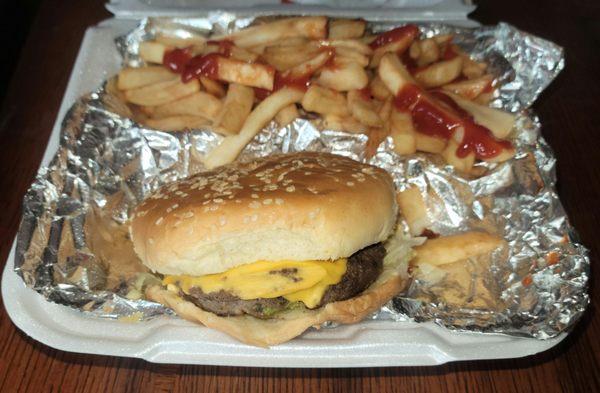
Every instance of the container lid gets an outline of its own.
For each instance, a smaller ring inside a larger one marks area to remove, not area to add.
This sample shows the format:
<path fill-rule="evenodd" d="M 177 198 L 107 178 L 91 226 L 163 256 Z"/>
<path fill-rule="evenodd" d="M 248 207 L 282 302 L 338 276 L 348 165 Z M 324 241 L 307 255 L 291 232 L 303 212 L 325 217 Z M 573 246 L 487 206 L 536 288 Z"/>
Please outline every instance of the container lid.
<path fill-rule="evenodd" d="M 322 14 L 349 17 L 361 17 L 373 20 L 418 21 L 458 21 L 467 19 L 467 14 L 475 9 L 470 0 L 316 0 L 110 0 L 105 7 L 118 18 L 137 19 L 147 17 L 170 16 L 183 17 L 202 16 L 216 10 L 233 12 L 241 16 L 251 15 Z"/>

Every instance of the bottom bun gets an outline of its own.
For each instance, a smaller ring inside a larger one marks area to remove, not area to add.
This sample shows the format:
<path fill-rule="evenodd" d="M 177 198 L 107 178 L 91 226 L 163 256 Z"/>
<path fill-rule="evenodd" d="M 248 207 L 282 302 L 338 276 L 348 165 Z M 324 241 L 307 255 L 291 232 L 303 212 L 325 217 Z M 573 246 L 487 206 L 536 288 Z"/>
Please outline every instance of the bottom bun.
<path fill-rule="evenodd" d="M 276 318 L 263 320 L 250 316 L 220 317 L 210 312 L 205 311 L 175 294 L 158 286 L 149 287 L 146 292 L 148 298 L 171 308 L 180 316 L 186 319 L 226 333 L 244 343 L 257 346 L 266 347 L 286 342 L 300 335 L 306 330 L 311 327 L 319 328 L 321 324 L 329 321 L 346 324 L 356 323 L 380 308 L 403 289 L 406 281 L 402 276 L 393 274 L 379 279 L 360 295 L 347 300 L 330 303 L 318 309 L 312 310 L 307 309 L 289 311 Z"/>

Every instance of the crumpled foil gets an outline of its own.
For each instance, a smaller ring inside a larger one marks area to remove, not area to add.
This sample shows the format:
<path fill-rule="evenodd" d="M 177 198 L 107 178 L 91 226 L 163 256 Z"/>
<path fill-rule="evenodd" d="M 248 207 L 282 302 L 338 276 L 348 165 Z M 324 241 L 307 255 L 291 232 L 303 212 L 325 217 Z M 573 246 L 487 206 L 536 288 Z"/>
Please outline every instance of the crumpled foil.
<path fill-rule="evenodd" d="M 434 275 L 416 275 L 407 289 L 372 317 L 378 319 L 431 321 L 452 329 L 501 333 L 546 339 L 569 329 L 580 317 L 589 302 L 587 291 L 589 268 L 587 250 L 578 243 L 555 190 L 555 158 L 540 133 L 540 122 L 528 107 L 564 66 L 562 48 L 503 23 L 496 26 L 467 29 L 438 24 L 420 25 L 426 35 L 455 32 L 455 41 L 476 58 L 488 62 L 501 87 L 491 105 L 516 113 L 518 117 L 514 140 L 518 152 L 512 160 L 499 164 L 479 163 L 484 173 L 481 177 L 464 177 L 445 164 L 438 156 L 423 154 L 400 156 L 394 152 L 391 137 L 382 143 L 373 158 L 365 159 L 366 136 L 318 129 L 309 119 L 298 119 L 282 129 L 271 123 L 249 144 L 238 159 L 246 160 L 271 154 L 308 150 L 330 152 L 369 162 L 388 170 L 400 190 L 412 184 L 420 188 L 434 225 L 429 229 L 444 236 L 478 228 L 504 237 L 509 245 L 482 260 L 474 259 L 455 264 Z M 103 86 L 74 104 L 63 121 L 60 147 L 49 167 L 42 168 L 24 199 L 24 212 L 18 236 L 15 270 L 26 284 L 53 302 L 64 304 L 100 317 L 145 319 L 171 312 L 163 306 L 130 295 L 144 269 L 133 252 L 126 229 L 132 208 L 160 185 L 202 171 L 202 157 L 219 143 L 222 137 L 206 129 L 171 134 L 146 128 L 119 114 L 127 111 Z M 179 35 L 224 33 L 247 26 L 253 18 L 239 18 L 229 13 L 215 13 L 200 19 L 148 19 L 116 43 L 122 54 L 124 65 L 135 66 L 142 64 L 137 54 L 138 44 L 160 32 Z M 371 27 L 377 32 L 394 26 L 388 23 L 374 22 Z"/>

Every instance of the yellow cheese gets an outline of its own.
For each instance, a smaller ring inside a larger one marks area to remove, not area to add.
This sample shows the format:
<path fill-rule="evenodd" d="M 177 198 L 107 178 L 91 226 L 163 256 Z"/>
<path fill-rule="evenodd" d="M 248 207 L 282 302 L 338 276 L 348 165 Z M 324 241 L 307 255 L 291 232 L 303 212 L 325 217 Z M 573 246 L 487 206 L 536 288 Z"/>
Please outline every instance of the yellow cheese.
<path fill-rule="evenodd" d="M 284 295 L 285 298 L 289 301 L 301 301 L 309 308 L 313 308 L 318 305 L 325 292 L 330 285 L 337 284 L 345 273 L 347 268 L 346 259 L 341 259 L 331 262 L 322 262 L 321 266 L 327 270 L 326 276 L 317 284 L 309 288 Z"/>
<path fill-rule="evenodd" d="M 346 271 L 346 259 L 341 259 L 334 261 L 287 261 L 269 262 L 261 261 L 237 267 L 222 273 L 196 277 L 184 275 L 176 276 L 166 276 L 163 281 L 163 285 L 178 284 L 184 293 L 189 293 L 192 287 L 197 287 L 206 293 L 217 292 L 221 290 L 231 293 L 244 300 L 260 298 L 273 298 L 282 296 L 291 301 L 301 301 L 309 308 L 315 307 L 320 301 L 328 286 L 338 283 Z"/>

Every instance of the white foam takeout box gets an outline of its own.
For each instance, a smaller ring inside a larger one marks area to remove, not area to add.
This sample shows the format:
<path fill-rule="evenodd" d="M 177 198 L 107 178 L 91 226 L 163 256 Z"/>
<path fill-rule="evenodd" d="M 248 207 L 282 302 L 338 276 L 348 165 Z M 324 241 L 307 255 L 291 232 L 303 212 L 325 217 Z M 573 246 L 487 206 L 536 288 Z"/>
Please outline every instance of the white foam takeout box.
<path fill-rule="evenodd" d="M 331 329 L 311 330 L 290 342 L 268 349 L 246 346 L 222 333 L 173 317 L 161 317 L 150 321 L 132 323 L 91 317 L 71 308 L 48 302 L 39 294 L 27 287 L 13 269 L 15 249 L 14 243 L 2 276 L 2 296 L 8 314 L 17 327 L 33 338 L 53 348 L 73 352 L 142 358 L 150 362 L 263 367 L 353 367 L 433 365 L 462 360 L 512 358 L 527 356 L 549 349 L 562 340 L 567 334 L 548 340 L 539 340 L 491 334 L 453 332 L 432 323 L 381 321 L 370 320 Z M 70 106 L 81 96 L 97 88 L 108 77 L 118 72 L 121 61 L 113 40 L 134 28 L 140 19 L 146 16 L 203 16 L 210 10 L 225 9 L 245 15 L 262 14 L 323 14 L 354 17 L 359 16 L 372 20 L 411 21 L 440 21 L 474 27 L 476 22 L 467 19 L 467 13 L 474 9 L 458 0 L 381 0 L 372 2 L 335 0 L 297 0 L 295 4 L 276 4 L 277 0 L 256 0 L 245 2 L 237 0 L 111 0 L 106 6 L 116 16 L 87 29 L 41 164 L 47 166 L 58 148 L 61 121 Z"/>

